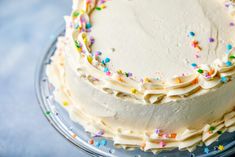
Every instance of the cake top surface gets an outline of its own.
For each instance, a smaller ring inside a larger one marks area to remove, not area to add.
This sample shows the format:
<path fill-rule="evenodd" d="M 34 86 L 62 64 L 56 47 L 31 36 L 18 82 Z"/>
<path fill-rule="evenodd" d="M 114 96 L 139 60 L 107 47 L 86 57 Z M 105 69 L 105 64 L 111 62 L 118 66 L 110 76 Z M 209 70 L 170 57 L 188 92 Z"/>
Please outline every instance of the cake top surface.
<path fill-rule="evenodd" d="M 231 1 L 213 0 L 150 0 L 146 1 L 136 0 L 74 0 L 73 11 L 72 15 L 66 18 L 66 35 L 70 40 L 73 48 L 71 56 L 74 68 L 81 74 L 87 76 L 89 81 L 95 86 L 106 92 L 114 94 L 119 97 L 143 101 L 147 104 L 152 104 L 177 100 L 186 97 L 193 95 L 200 95 L 232 80 L 235 75 L 235 53 L 233 45 L 235 40 L 235 26 L 233 18 L 235 14 L 235 3 Z"/>
<path fill-rule="evenodd" d="M 121 70 L 132 73 L 139 79 L 146 77 L 161 78 L 166 79 L 170 77 L 179 76 L 192 73 L 193 69 L 192 64 L 211 64 L 215 59 L 220 58 L 225 54 L 227 45 L 235 41 L 235 28 L 229 25 L 233 20 L 228 11 L 221 0 L 150 0 L 146 1 L 140 0 L 113 0 L 105 3 L 106 7 L 102 12 L 95 11 L 91 14 L 92 30 L 91 34 L 95 37 L 95 43 L 92 47 L 93 52 L 97 50 L 102 52 L 102 56 L 110 58 L 110 62 L 107 66 L 114 71 Z"/>

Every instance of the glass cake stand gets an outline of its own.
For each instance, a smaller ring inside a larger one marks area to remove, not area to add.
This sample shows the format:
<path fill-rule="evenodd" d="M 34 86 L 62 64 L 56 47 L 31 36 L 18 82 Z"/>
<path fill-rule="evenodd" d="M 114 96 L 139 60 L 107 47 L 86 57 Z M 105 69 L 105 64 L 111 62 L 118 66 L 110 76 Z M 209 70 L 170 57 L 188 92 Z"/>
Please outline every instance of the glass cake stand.
<path fill-rule="evenodd" d="M 53 95 L 53 86 L 49 82 L 45 72 L 45 69 L 48 64 L 50 64 L 50 58 L 54 53 L 56 49 L 57 36 L 64 36 L 64 26 L 51 36 L 49 46 L 46 50 L 40 61 L 36 72 L 35 83 L 35 88 L 38 101 L 43 113 L 51 125 L 62 135 L 70 142 L 86 153 L 91 156 L 118 157 L 172 157 L 170 156 L 179 157 L 191 157 L 198 156 L 196 157 L 225 156 L 229 156 L 235 153 L 235 133 L 226 133 L 221 136 L 218 141 L 214 142 L 211 146 L 207 147 L 203 146 L 199 147 L 193 152 L 191 153 L 187 151 L 180 151 L 176 149 L 171 151 L 164 151 L 160 153 L 156 154 L 149 152 L 144 152 L 138 149 L 133 151 L 128 151 L 123 149 L 119 149 L 114 147 L 112 141 L 107 140 L 107 144 L 99 145 L 99 141 L 102 141 L 103 137 L 94 138 L 94 145 L 88 142 L 91 138 L 90 134 L 84 131 L 83 127 L 77 123 L 75 123 L 70 119 L 68 114 L 62 107 L 62 106 L 55 101 Z M 220 145 L 224 146 L 224 150 L 219 150 L 218 147 Z"/>

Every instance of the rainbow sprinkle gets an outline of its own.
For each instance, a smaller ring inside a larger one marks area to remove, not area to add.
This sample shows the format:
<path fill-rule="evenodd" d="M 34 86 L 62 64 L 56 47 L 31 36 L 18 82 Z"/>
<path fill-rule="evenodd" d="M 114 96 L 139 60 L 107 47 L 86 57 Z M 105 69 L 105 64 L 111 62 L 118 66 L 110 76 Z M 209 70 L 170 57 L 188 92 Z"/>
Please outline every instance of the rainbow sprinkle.
<path fill-rule="evenodd" d="M 198 69 L 198 73 L 202 74 L 204 71 L 202 69 Z"/>
<path fill-rule="evenodd" d="M 195 33 L 193 32 L 189 32 L 189 36 L 192 37 L 196 36 L 195 35 Z"/>
<path fill-rule="evenodd" d="M 87 59 L 90 64 L 92 64 L 93 59 L 92 56 L 88 55 L 90 56 L 87 56 Z"/>
<path fill-rule="evenodd" d="M 221 82 L 223 83 L 227 83 L 228 82 L 228 78 L 224 76 L 222 77 L 221 78 Z"/>
<path fill-rule="evenodd" d="M 223 151 L 224 150 L 224 146 L 223 145 L 219 145 L 218 148 L 218 150 Z"/>
<path fill-rule="evenodd" d="M 64 106 L 68 106 L 70 104 L 66 101 L 64 101 L 63 104 Z"/>
<path fill-rule="evenodd" d="M 234 47 L 230 44 L 229 43 L 226 47 L 226 48 L 228 51 L 232 49 Z"/>
<path fill-rule="evenodd" d="M 232 62 L 228 61 L 225 63 L 227 67 L 228 67 L 232 66 Z"/>
<path fill-rule="evenodd" d="M 105 64 L 110 62 L 110 58 L 105 58 L 104 61 Z"/>
<path fill-rule="evenodd" d="M 235 59 L 235 56 L 233 55 L 232 55 L 228 58 L 233 59 Z"/>
<path fill-rule="evenodd" d="M 101 146 L 106 146 L 107 144 L 107 140 L 103 139 L 102 139 L 100 143 Z"/>
<path fill-rule="evenodd" d="M 98 141 L 96 141 L 95 144 L 96 147 L 100 147 L 100 142 Z"/>
<path fill-rule="evenodd" d="M 91 139 L 87 142 L 92 145 L 94 144 L 94 140 L 92 139 Z"/>
<path fill-rule="evenodd" d="M 110 71 L 109 70 L 106 66 L 103 71 L 106 73 Z"/>
<path fill-rule="evenodd" d="M 208 147 L 204 148 L 204 153 L 208 154 L 209 153 L 209 149 L 207 148 Z"/>
<path fill-rule="evenodd" d="M 211 43 L 215 41 L 215 39 L 213 38 L 209 38 L 209 42 Z"/>
<path fill-rule="evenodd" d="M 165 147 L 166 145 L 166 143 L 162 141 L 159 143 L 161 148 Z"/>
<path fill-rule="evenodd" d="M 191 64 L 193 68 L 196 68 L 197 66 L 197 64 L 195 63 L 193 63 Z"/>
<path fill-rule="evenodd" d="M 131 92 L 132 94 L 136 94 L 137 93 L 137 89 L 133 88 L 132 87 Z"/>

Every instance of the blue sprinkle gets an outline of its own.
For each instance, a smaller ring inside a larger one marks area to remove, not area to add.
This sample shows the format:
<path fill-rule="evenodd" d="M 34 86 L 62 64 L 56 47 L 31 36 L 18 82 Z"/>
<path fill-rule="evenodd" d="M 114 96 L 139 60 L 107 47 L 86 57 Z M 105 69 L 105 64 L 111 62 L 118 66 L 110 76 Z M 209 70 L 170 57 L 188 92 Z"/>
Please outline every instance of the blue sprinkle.
<path fill-rule="evenodd" d="M 103 139 L 104 140 L 100 140 L 102 141 L 100 142 L 102 146 L 106 146 L 107 144 L 107 140 Z"/>
<path fill-rule="evenodd" d="M 90 29 L 91 27 L 91 23 L 86 23 L 86 29 Z"/>
<path fill-rule="evenodd" d="M 106 67 L 105 66 L 104 71 L 105 73 L 109 71 L 110 70 Z"/>
<path fill-rule="evenodd" d="M 207 147 L 204 149 L 204 153 L 208 154 L 209 153 L 209 149 Z"/>
<path fill-rule="evenodd" d="M 232 66 L 232 62 L 228 61 L 226 63 L 227 68 L 228 67 Z"/>
<path fill-rule="evenodd" d="M 195 63 L 190 64 L 194 67 L 197 67 L 197 64 Z"/>
<path fill-rule="evenodd" d="M 190 37 L 194 37 L 195 35 L 195 33 L 194 32 L 190 32 L 189 35 Z"/>
<path fill-rule="evenodd" d="M 229 44 L 226 46 L 227 50 L 230 50 L 234 47 L 230 44 Z"/>
<path fill-rule="evenodd" d="M 222 83 L 226 83 L 228 80 L 228 78 L 224 76 L 222 78 L 221 76 L 221 81 Z"/>
<path fill-rule="evenodd" d="M 110 58 L 105 58 L 104 62 L 106 63 L 110 62 Z"/>
<path fill-rule="evenodd" d="M 102 64 L 105 65 L 105 61 L 103 60 L 102 59 Z"/>
<path fill-rule="evenodd" d="M 100 147 L 100 142 L 98 141 L 96 141 L 95 144 L 96 147 Z"/>

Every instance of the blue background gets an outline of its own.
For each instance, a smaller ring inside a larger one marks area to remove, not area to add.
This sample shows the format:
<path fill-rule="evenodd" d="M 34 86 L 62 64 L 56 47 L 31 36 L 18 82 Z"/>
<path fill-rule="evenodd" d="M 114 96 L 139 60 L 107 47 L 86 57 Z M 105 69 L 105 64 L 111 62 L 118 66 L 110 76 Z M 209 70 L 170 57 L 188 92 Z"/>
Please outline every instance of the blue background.
<path fill-rule="evenodd" d="M 59 134 L 48 122 L 42 113 L 35 97 L 34 84 L 34 78 L 36 66 L 46 47 L 49 43 L 54 31 L 63 23 L 63 16 L 70 13 L 72 0 L 0 0 L 0 157 L 13 157 L 17 156 L 28 157 L 38 157 L 36 156 L 45 157 L 49 156 L 58 157 L 63 157 L 67 156 L 72 157 L 86 156 Z"/>

